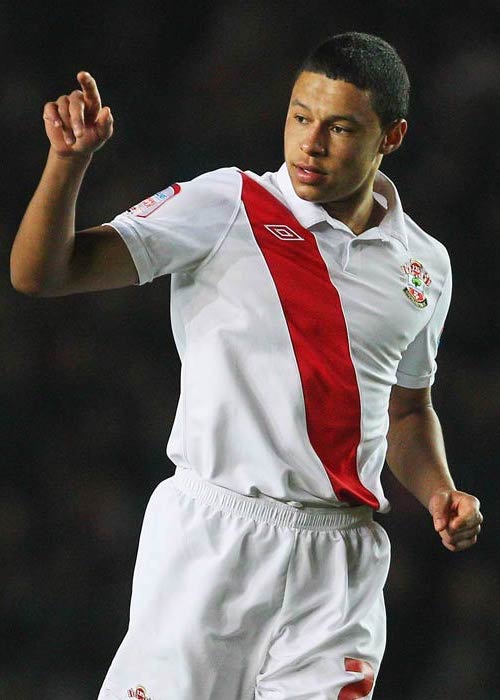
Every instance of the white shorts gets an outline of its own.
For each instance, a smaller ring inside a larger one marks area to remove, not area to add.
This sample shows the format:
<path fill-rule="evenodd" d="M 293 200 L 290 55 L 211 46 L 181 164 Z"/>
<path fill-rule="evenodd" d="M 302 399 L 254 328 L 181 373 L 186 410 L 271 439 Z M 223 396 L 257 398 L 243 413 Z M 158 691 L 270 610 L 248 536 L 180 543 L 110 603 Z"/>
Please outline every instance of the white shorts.
<path fill-rule="evenodd" d="M 247 497 L 199 479 L 191 470 L 179 470 L 156 488 L 146 509 L 133 582 L 129 629 L 113 661 L 99 695 L 99 700 L 344 700 L 371 699 L 385 644 L 385 611 L 382 591 L 389 567 L 390 545 L 384 529 L 373 520 L 370 508 L 306 508 L 264 497 Z"/>

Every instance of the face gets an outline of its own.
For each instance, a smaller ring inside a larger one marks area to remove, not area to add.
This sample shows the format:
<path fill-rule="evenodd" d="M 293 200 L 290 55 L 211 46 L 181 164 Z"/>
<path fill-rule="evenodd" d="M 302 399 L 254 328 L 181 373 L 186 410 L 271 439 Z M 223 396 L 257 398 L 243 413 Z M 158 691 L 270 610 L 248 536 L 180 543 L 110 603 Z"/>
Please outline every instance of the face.
<path fill-rule="evenodd" d="M 294 189 L 298 196 L 306 200 L 323 204 L 352 201 L 354 205 L 369 193 L 370 198 L 373 180 L 383 156 L 399 146 L 406 130 L 406 123 L 403 119 L 388 129 L 383 129 L 377 115 L 372 108 L 370 94 L 345 81 L 330 79 L 324 75 L 310 72 L 301 72 L 293 88 L 284 131 L 285 159 Z"/>

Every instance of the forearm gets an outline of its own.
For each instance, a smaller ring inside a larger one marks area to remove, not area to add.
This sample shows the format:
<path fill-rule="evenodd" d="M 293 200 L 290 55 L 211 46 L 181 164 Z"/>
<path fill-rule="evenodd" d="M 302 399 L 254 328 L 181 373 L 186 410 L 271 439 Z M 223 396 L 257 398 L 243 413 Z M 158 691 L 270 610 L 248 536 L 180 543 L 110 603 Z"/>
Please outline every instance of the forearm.
<path fill-rule="evenodd" d="M 14 287 L 21 292 L 34 295 L 43 294 L 46 290 L 57 286 L 67 273 L 74 247 L 75 233 L 75 213 L 77 197 L 84 175 L 92 156 L 83 154 L 75 157 L 60 157 L 51 148 L 41 180 L 31 200 L 20 225 L 11 251 L 11 280 Z"/>
<path fill-rule="evenodd" d="M 387 464 L 398 480 L 427 508 L 432 494 L 442 489 L 446 491 L 455 488 L 447 463 L 443 436 L 439 420 L 431 404 L 397 417 L 392 417 L 388 437 Z"/>

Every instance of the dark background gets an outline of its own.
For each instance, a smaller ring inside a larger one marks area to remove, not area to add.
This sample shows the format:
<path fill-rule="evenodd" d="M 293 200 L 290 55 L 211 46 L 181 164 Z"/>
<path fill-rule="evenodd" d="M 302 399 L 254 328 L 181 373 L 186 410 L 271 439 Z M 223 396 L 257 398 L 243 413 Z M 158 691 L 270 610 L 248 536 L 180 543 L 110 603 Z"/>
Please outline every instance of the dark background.
<path fill-rule="evenodd" d="M 433 393 L 446 437 L 449 457 L 458 486 L 481 498 L 486 521 L 480 543 L 468 553 L 451 554 L 442 547 L 425 510 L 387 475 L 386 482 L 394 510 L 382 520 L 393 542 L 393 562 L 387 587 L 388 645 L 375 696 L 381 700 L 487 700 L 499 696 L 498 630 L 500 625 L 497 493 L 499 410 L 498 170 L 500 102 L 500 3 L 496 0 L 477 2 L 321 2 L 197 2 L 129 3 L 111 1 L 35 5 L 0 2 L 0 122 L 3 163 L 1 181 L 1 385 L 0 598 L 2 629 L 0 656 L 0 697 L 21 700 L 86 700 L 95 696 L 126 627 L 133 565 L 143 512 L 152 489 L 174 469 L 163 454 L 178 396 L 179 363 L 170 332 L 168 313 L 169 281 L 166 277 L 144 287 L 56 299 L 30 299 L 14 292 L 8 280 L 8 255 L 19 221 L 40 176 L 48 150 L 41 117 L 44 102 L 76 88 L 76 71 L 87 69 L 97 78 L 104 104 L 111 105 L 116 123 L 115 136 L 95 157 L 83 186 L 78 209 L 78 228 L 99 224 L 159 189 L 217 167 L 233 165 L 259 172 L 278 169 L 282 159 L 282 128 L 293 72 L 308 50 L 331 33 L 352 29 L 378 33 L 396 46 L 408 68 L 413 87 L 409 134 L 401 151 L 383 161 L 383 170 L 397 183 L 406 211 L 449 248 L 454 270 L 454 298 L 440 349 L 438 378 Z"/>

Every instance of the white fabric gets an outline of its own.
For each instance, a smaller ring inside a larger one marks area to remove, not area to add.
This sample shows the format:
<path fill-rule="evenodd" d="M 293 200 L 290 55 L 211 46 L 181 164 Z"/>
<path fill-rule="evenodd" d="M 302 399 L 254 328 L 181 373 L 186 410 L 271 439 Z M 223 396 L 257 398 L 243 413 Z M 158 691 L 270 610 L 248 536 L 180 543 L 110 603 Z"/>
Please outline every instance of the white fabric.
<path fill-rule="evenodd" d="M 171 317 L 175 340 L 182 361 L 181 396 L 167 451 L 171 460 L 180 467 L 191 469 L 204 479 L 246 495 L 265 494 L 281 500 L 293 500 L 313 505 L 341 506 L 326 473 L 309 440 L 301 381 L 289 333 L 274 283 L 251 229 L 241 198 L 242 175 L 236 168 L 223 168 L 180 185 L 180 191 L 144 218 L 129 210 L 110 221 L 126 242 L 137 268 L 141 285 L 165 273 L 172 273 Z M 380 172 L 375 180 L 375 197 L 387 210 L 381 225 L 356 236 L 342 223 L 328 215 L 322 206 L 301 200 L 293 190 L 285 165 L 277 173 L 249 174 L 279 199 L 314 236 L 333 282 L 341 298 L 361 400 L 361 440 L 356 454 L 359 479 L 378 499 L 382 511 L 389 509 L 379 480 L 386 453 L 387 409 L 391 388 L 395 383 L 408 388 L 424 388 L 434 382 L 437 346 L 450 301 L 451 275 L 447 250 L 404 214 L 395 186 Z M 419 307 L 404 291 L 409 281 L 402 268 L 413 260 L 420 261 L 431 284 L 425 287 L 425 306 Z"/>
<path fill-rule="evenodd" d="M 175 476 L 159 485 L 151 499 L 145 515 L 134 578 L 129 630 L 104 681 L 99 700 L 128 700 L 132 697 L 165 700 L 332 700 L 345 686 L 353 692 L 366 675 L 346 668 L 346 659 L 356 659 L 377 674 L 385 645 L 385 613 L 382 590 L 386 579 L 390 555 L 387 535 L 381 526 L 374 522 L 369 508 L 343 509 L 300 509 L 264 498 L 247 498 L 201 481 L 189 470 L 178 470 Z M 372 698 L 373 684 L 369 693 L 348 696 Z"/>

